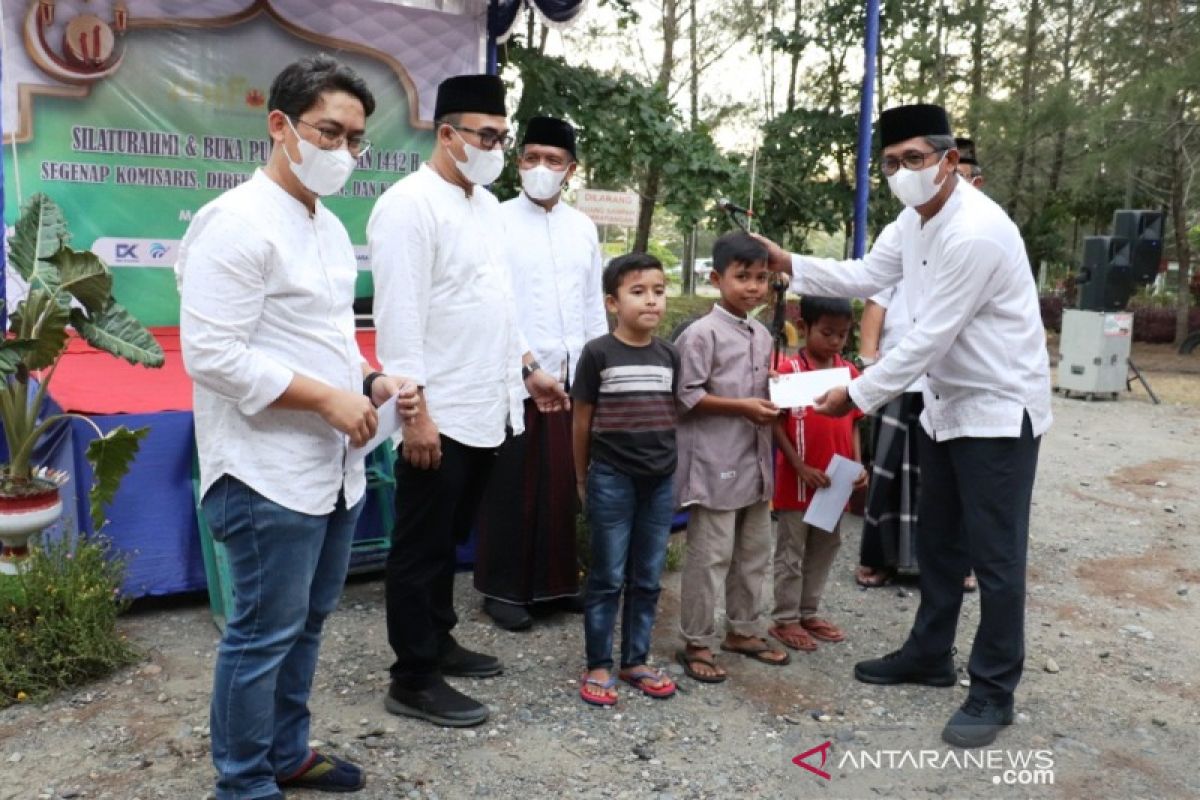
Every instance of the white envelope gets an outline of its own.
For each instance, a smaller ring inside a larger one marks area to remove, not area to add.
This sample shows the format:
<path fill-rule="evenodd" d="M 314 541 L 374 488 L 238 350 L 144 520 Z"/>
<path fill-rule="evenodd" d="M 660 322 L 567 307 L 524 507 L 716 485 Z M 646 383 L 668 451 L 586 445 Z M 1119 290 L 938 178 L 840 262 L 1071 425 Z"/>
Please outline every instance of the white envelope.
<path fill-rule="evenodd" d="M 833 368 L 785 374 L 769 382 L 770 398 L 775 405 L 781 408 L 800 408 L 813 405 L 816 399 L 831 389 L 841 386 L 848 386 L 851 380 L 849 367 L 837 367 Z"/>
<path fill-rule="evenodd" d="M 396 401 L 399 396 L 399 391 L 377 409 L 378 421 L 377 431 L 371 440 L 361 448 L 350 447 L 348 454 L 349 458 L 363 459 L 400 428 L 403 421 L 399 413 Z"/>
<path fill-rule="evenodd" d="M 804 517 L 804 522 L 814 527 L 830 532 L 835 529 L 853 490 L 853 484 L 863 470 L 862 465 L 835 453 L 826 471 L 831 481 L 831 486 L 818 489 L 813 495 Z"/>

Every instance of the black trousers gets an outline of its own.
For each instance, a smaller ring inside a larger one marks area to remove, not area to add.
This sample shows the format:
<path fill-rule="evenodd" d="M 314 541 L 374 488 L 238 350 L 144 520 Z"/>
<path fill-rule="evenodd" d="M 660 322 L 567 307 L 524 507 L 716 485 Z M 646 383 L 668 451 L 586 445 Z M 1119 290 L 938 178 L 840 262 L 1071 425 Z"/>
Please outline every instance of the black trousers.
<path fill-rule="evenodd" d="M 396 465 L 396 523 L 386 565 L 385 581 L 388 639 L 396 657 L 391 669 L 392 678 L 407 688 L 422 688 L 437 671 L 440 657 L 455 644 L 450 632 L 458 622 L 453 603 L 453 588 L 456 565 L 456 546 L 466 541 L 473 526 L 485 486 L 496 459 L 497 448 L 474 448 L 441 436 L 442 460 L 439 469 L 423 470 L 410 466 L 399 452 Z"/>
<path fill-rule="evenodd" d="M 925 660 L 946 656 L 953 646 L 963 596 L 962 580 L 968 569 L 973 569 L 979 585 L 981 613 L 968 664 L 971 681 L 970 695 L 1002 705 L 1009 704 L 1022 673 L 1024 660 L 1024 617 L 1029 517 L 1040 439 L 1033 437 L 1029 415 L 1025 415 L 1020 438 L 960 438 L 936 443 L 922 429 L 918 437 L 922 481 L 917 541 L 921 599 L 910 636 L 904 646 L 905 653 Z"/>

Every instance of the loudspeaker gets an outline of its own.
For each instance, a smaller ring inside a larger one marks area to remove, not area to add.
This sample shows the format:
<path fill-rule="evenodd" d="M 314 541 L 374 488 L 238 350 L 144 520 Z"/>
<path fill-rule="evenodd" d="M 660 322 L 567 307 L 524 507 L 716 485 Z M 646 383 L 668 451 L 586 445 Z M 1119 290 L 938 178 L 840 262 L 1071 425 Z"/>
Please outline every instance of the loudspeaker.
<path fill-rule="evenodd" d="M 1164 216 L 1162 212 L 1146 210 L 1119 210 L 1114 213 L 1112 227 L 1113 236 L 1126 239 L 1130 244 L 1130 264 L 1132 268 L 1134 280 L 1142 284 L 1148 284 L 1154 281 L 1158 273 L 1163 247 L 1162 236 L 1163 232 Z"/>
<path fill-rule="evenodd" d="M 1093 236 L 1084 238 L 1083 265 L 1077 280 L 1079 289 L 1078 306 L 1081 310 L 1101 311 L 1122 310 L 1135 290 L 1134 271 L 1131 264 L 1131 244 L 1127 238 L 1112 236 Z"/>

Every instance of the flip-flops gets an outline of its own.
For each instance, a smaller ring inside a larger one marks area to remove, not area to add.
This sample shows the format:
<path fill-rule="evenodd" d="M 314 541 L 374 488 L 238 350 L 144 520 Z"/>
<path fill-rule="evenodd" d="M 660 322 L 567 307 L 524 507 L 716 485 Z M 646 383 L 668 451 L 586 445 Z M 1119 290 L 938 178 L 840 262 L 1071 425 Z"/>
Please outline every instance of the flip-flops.
<path fill-rule="evenodd" d="M 791 649 L 808 652 L 816 651 L 819 647 L 807 630 L 795 623 L 776 625 L 768 629 L 769 635 Z M 796 624 L 798 632 L 786 630 Z"/>
<path fill-rule="evenodd" d="M 720 646 L 721 650 L 741 655 L 771 666 L 784 666 L 790 663 L 791 657 L 786 651 L 775 650 L 764 639 L 756 638 L 753 643 L 743 647 L 732 647 L 726 642 L 722 642 Z M 766 653 L 781 653 L 785 658 L 776 660 L 765 657 Z"/>
<path fill-rule="evenodd" d="M 620 679 L 649 697 L 661 699 L 673 696 L 676 692 L 676 685 L 663 671 L 646 666 L 642 666 L 627 672 L 622 672 L 618 675 Z M 654 686 L 647 684 L 647 680 L 657 682 L 666 681 L 664 685 Z"/>
<path fill-rule="evenodd" d="M 816 617 L 802 618 L 799 624 L 815 638 L 822 641 L 833 643 L 844 641 L 846 637 L 843 631 L 835 625 L 827 620 Z"/>
<path fill-rule="evenodd" d="M 694 654 L 682 649 L 676 652 L 675 659 L 682 667 L 687 675 L 695 681 L 713 684 L 724 682 L 728 676 L 724 674 L 712 675 L 704 675 L 694 670 L 693 664 L 702 664 L 716 670 L 717 666 L 712 659 Z"/>
<path fill-rule="evenodd" d="M 617 679 L 611 675 L 607 681 L 601 681 L 591 677 L 585 672 L 581 678 L 579 694 L 582 700 L 591 705 L 604 707 L 616 705 L 618 698 L 614 696 L 589 694 L 588 686 L 595 686 L 607 692 L 615 687 Z"/>

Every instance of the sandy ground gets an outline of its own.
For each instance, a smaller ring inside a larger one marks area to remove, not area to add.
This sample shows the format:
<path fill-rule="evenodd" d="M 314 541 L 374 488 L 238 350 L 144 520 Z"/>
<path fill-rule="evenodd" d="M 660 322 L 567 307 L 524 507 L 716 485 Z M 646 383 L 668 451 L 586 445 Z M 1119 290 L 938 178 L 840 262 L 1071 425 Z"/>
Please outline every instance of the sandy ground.
<path fill-rule="evenodd" d="M 498 632 L 486 623 L 467 576 L 459 576 L 460 640 L 499 654 L 508 666 L 502 678 L 457 684 L 490 703 L 493 719 L 475 730 L 445 730 L 388 715 L 382 707 L 388 661 L 381 580 L 354 579 L 329 625 L 314 694 L 314 739 L 365 766 L 370 780 L 362 798 L 726 798 L 1021 797 L 1192 798 L 1200 796 L 1200 627 L 1200 408 L 1182 405 L 1152 406 L 1140 392 L 1114 403 L 1055 399 L 1056 426 L 1044 441 L 1031 535 L 1026 674 L 1017 696 L 1018 721 L 978 763 L 940 743 L 940 726 L 966 695 L 966 689 L 874 687 L 851 678 L 852 662 L 889 651 L 901 643 L 918 602 L 915 585 L 861 591 L 852 580 L 860 527 L 850 518 L 824 610 L 848 630 L 849 641 L 800 656 L 784 669 L 724 657 L 732 678 L 722 686 L 701 686 L 682 678 L 679 697 L 659 702 L 624 691 L 615 711 L 587 708 L 575 696 L 583 651 L 579 617 L 552 616 L 524 635 Z M 145 663 L 41 707 L 19 706 L 0 712 L 0 800 L 44 798 L 206 798 L 212 783 L 206 712 L 216 633 L 200 598 L 130 613 L 122 625 L 148 654 Z M 667 575 L 654 656 L 666 664 L 676 646 L 678 573 Z M 981 601 L 975 594 L 965 600 L 956 661 L 963 671 Z M 804 759 L 830 778 L 791 763 L 794 756 L 830 744 Z M 1185 375 L 1178 392 L 1196 392 L 1198 379 Z M 1028 759 L 1026 771 L 1004 771 Z"/>

